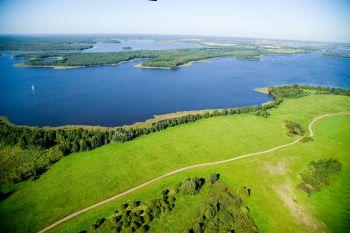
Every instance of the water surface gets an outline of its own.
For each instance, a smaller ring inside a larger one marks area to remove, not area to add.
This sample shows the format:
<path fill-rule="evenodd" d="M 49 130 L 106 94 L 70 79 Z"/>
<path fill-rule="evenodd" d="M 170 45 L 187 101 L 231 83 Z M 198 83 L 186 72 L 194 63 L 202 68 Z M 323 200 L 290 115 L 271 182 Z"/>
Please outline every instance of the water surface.
<path fill-rule="evenodd" d="M 195 48 L 199 48 L 203 47 L 197 44 L 177 41 L 166 41 L 146 39 L 129 39 L 127 40 L 120 40 L 119 39 L 120 43 L 99 43 L 95 44 L 93 48 L 82 51 L 85 52 L 108 52 L 123 51 L 123 47 L 129 47 L 133 49 L 131 50 L 161 50 L 174 49 Z"/>
<path fill-rule="evenodd" d="M 57 70 L 46 68 L 17 68 L 12 66 L 18 61 L 9 59 L 12 54 L 7 54 L 0 56 L 0 115 L 5 115 L 13 122 L 17 124 L 42 126 L 49 125 L 55 126 L 59 125 L 76 124 L 114 126 L 128 124 L 149 119 L 154 115 L 179 111 L 233 107 L 260 104 L 271 99 L 269 96 L 255 92 L 253 88 L 274 85 L 291 84 L 295 83 L 321 85 L 350 88 L 350 60 L 325 56 L 317 54 L 307 54 L 280 56 L 264 56 L 261 61 L 250 61 L 227 58 L 195 63 L 191 66 L 183 67 L 176 70 L 142 69 L 133 67 L 139 62 L 135 61 L 114 66 L 95 67 L 61 70 Z M 33 84 L 35 91 L 31 90 Z"/>

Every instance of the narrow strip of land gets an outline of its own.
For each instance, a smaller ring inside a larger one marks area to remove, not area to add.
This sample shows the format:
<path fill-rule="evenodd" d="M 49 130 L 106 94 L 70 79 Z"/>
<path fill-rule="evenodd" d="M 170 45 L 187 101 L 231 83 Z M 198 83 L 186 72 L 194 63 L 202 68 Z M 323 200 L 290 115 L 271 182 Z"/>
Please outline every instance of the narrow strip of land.
<path fill-rule="evenodd" d="M 126 195 L 142 188 L 166 177 L 188 170 L 196 168 L 211 166 L 229 162 L 241 159 L 258 155 L 270 153 L 280 149 L 286 147 L 293 145 L 301 141 L 304 138 L 299 138 L 291 143 L 289 143 L 282 145 L 263 151 L 251 153 L 239 156 L 224 160 L 193 165 L 181 168 L 167 173 L 144 183 L 104 200 L 97 203 L 81 210 L 77 211 L 54 223 L 39 231 L 39 233 L 42 233 L 47 231 L 62 223 L 67 221 L 92 209 L 101 206 Z M 316 122 L 322 119 L 330 116 L 341 115 L 349 115 L 350 112 L 340 112 L 334 113 L 324 114 L 313 118 L 313 119 L 308 125 L 309 137 L 313 137 L 314 133 L 312 127 Z"/>

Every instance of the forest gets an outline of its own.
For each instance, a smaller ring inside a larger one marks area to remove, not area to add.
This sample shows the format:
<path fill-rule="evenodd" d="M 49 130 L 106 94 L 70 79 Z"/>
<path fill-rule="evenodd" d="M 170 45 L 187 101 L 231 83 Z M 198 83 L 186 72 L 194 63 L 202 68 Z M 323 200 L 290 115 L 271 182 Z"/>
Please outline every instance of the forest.
<path fill-rule="evenodd" d="M 57 66 L 66 67 L 80 67 L 110 65 L 117 64 L 124 61 L 128 61 L 136 59 L 144 59 L 140 62 L 141 67 L 166 68 L 176 68 L 182 65 L 188 64 L 192 62 L 210 59 L 220 57 L 232 57 L 240 59 L 249 59 L 258 60 L 261 55 L 286 53 L 287 54 L 296 52 L 293 50 L 270 50 L 260 48 L 240 46 L 242 47 L 217 48 L 184 49 L 172 50 L 154 50 L 113 52 L 93 53 L 54 53 L 32 54 L 20 54 L 13 57 L 16 59 L 21 58 L 30 59 L 19 65 L 28 66 L 36 66 L 53 67 Z M 54 61 L 45 60 L 49 57 L 59 57 L 62 59 Z"/>
<path fill-rule="evenodd" d="M 42 37 L 38 36 L 0 36 L 0 51 L 80 51 L 86 49 L 92 48 L 95 41 L 94 39 L 86 37 L 85 38 L 79 37 L 69 36 L 71 37 L 61 36 Z"/>

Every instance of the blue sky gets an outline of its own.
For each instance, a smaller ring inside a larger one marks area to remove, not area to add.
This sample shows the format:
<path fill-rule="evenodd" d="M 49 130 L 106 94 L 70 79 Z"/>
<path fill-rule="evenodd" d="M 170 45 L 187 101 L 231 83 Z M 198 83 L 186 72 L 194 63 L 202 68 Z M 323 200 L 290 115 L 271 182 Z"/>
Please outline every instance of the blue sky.
<path fill-rule="evenodd" d="M 14 0 L 0 0 L 0 34 L 25 33 L 109 33 L 183 34 L 272 38 L 350 42 L 350 0 L 159 0 L 155 2 L 143 0 Z"/>

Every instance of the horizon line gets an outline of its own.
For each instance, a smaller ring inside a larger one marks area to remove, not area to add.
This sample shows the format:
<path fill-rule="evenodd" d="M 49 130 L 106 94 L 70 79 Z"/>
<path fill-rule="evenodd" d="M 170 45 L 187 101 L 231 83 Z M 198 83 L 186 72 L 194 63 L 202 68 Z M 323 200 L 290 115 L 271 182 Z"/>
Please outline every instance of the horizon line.
<path fill-rule="evenodd" d="M 71 35 L 69 36 L 78 35 L 95 35 L 93 36 L 102 35 L 133 35 L 156 36 L 173 36 L 196 37 L 203 37 L 226 38 L 235 38 L 239 39 L 264 40 L 287 41 L 309 42 L 326 43 L 333 43 L 350 44 L 350 41 L 333 41 L 325 40 L 303 39 L 298 39 L 282 38 L 260 37 L 243 36 L 223 35 L 201 34 L 186 34 L 176 33 L 172 34 L 164 33 L 138 33 L 134 32 L 130 33 L 116 32 L 103 32 L 81 33 L 71 33 L 73 32 L 65 33 L 47 33 L 42 32 L 38 33 L 0 33 L 0 36 L 54 36 Z"/>

